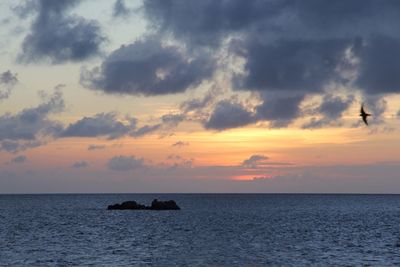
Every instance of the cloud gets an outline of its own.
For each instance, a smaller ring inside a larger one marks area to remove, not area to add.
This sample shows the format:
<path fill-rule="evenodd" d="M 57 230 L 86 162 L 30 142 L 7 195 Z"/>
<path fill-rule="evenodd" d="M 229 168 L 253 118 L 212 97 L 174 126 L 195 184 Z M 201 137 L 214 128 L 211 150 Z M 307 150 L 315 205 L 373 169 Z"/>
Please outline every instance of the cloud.
<path fill-rule="evenodd" d="M 145 125 L 136 130 L 133 131 L 129 134 L 133 137 L 137 137 L 135 138 L 141 137 L 148 134 L 152 133 L 160 129 L 162 125 L 160 124 L 157 124 L 153 125 Z"/>
<path fill-rule="evenodd" d="M 104 145 L 100 145 L 92 144 L 90 145 L 89 145 L 87 149 L 88 151 L 101 150 L 106 148 L 106 146 Z"/>
<path fill-rule="evenodd" d="M 346 97 L 330 95 L 329 94 L 324 96 L 322 101 L 318 107 L 313 112 L 320 114 L 322 114 L 322 118 L 316 119 L 318 118 L 313 118 L 307 123 L 302 126 L 304 128 L 317 128 L 325 126 L 337 121 L 341 118 L 343 114 L 350 106 L 354 101 L 354 96 L 352 95 Z"/>
<path fill-rule="evenodd" d="M 186 91 L 189 88 L 198 86 L 204 80 L 210 78 L 214 71 L 214 66 L 209 55 L 203 53 L 195 57 L 190 57 L 184 54 L 179 47 L 171 45 L 163 45 L 159 40 L 149 37 L 146 39 L 137 41 L 129 45 L 124 45 L 113 52 L 103 61 L 102 65 L 91 70 L 83 69 L 81 73 L 81 84 L 85 87 L 113 94 L 142 95 L 146 96 L 172 94 Z"/>
<path fill-rule="evenodd" d="M 5 150 L 9 152 L 14 152 L 41 145 L 47 139 L 57 136 L 62 130 L 63 126 L 58 122 L 48 118 L 49 115 L 63 111 L 65 106 L 62 93 L 60 89 L 56 89 L 53 95 L 49 96 L 47 100 L 44 99 L 44 102 L 36 107 L 23 109 L 23 110 L 16 114 L 7 113 L 1 116 L 0 117 L 0 150 Z"/>
<path fill-rule="evenodd" d="M 6 99 L 10 96 L 11 92 L 14 87 L 18 82 L 17 74 L 14 74 L 9 70 L 6 71 L 0 74 L 0 100 L 5 99 Z"/>
<path fill-rule="evenodd" d="M 279 103 L 294 96 L 291 108 L 287 110 L 286 117 L 274 119 L 278 114 L 270 108 L 275 101 L 269 100 L 257 109 L 257 115 L 263 116 L 256 119 L 272 121 L 271 127 L 284 127 L 301 115 L 295 98 L 317 94 L 330 96 L 335 88 L 345 88 L 347 95 L 355 95 L 359 91 L 364 95 L 379 95 L 400 92 L 400 39 L 397 29 L 393 25 L 400 23 L 400 3 L 396 1 L 350 0 L 344 4 L 333 0 L 328 3 L 311 0 L 303 2 L 282 0 L 262 1 L 243 1 L 239 0 L 223 1 L 182 1 L 145 0 L 143 6 L 144 13 L 148 21 L 158 35 L 167 38 L 173 37 L 184 46 L 192 50 L 212 50 L 222 61 L 226 56 L 240 59 L 242 63 L 235 64 L 231 82 L 234 89 L 267 93 L 280 93 Z M 184 109 L 191 110 L 207 105 L 210 100 L 204 97 L 204 101 L 188 101 L 183 104 Z M 335 118 L 321 110 L 324 121 L 315 120 L 312 127 L 330 124 Z M 226 64 L 220 64 L 218 71 L 230 72 Z M 345 109 L 347 103 L 343 102 Z"/>
<path fill-rule="evenodd" d="M 245 108 L 242 104 L 234 102 L 227 100 L 221 100 L 216 106 L 208 119 L 204 124 L 205 129 L 224 130 L 232 128 L 241 127 L 255 122 L 255 119 L 252 113 Z"/>
<path fill-rule="evenodd" d="M 69 61 L 81 61 L 99 54 L 101 44 L 106 40 L 102 35 L 100 27 L 96 21 L 90 20 L 74 15 L 68 15 L 67 12 L 82 1 L 79 0 L 59 1 L 40 0 L 28 3 L 37 14 L 31 26 L 30 33 L 24 39 L 22 45 L 22 49 L 18 57 L 20 61 L 28 63 L 40 61 L 45 61 L 53 64 L 57 64 Z"/>
<path fill-rule="evenodd" d="M 89 163 L 85 161 L 78 161 L 74 163 L 70 166 L 73 168 L 78 169 L 87 168 L 89 165 Z"/>
<path fill-rule="evenodd" d="M 235 80 L 237 88 L 246 90 L 269 91 L 283 91 L 320 92 L 332 82 L 340 82 L 340 74 L 337 70 L 343 62 L 346 50 L 351 44 L 349 41 L 332 39 L 324 40 L 279 40 L 275 42 L 263 44 L 252 39 L 243 43 L 241 56 L 245 56 L 246 61 L 244 68 L 246 75 L 236 75 Z"/>
<path fill-rule="evenodd" d="M 188 142 L 178 141 L 170 146 L 174 147 L 178 147 L 179 148 L 184 146 L 188 146 L 189 144 Z"/>
<path fill-rule="evenodd" d="M 9 162 L 17 164 L 25 163 L 27 161 L 27 157 L 24 155 L 20 155 L 18 156 L 17 156 L 10 160 L 12 161 Z"/>
<path fill-rule="evenodd" d="M 270 123 L 269 127 L 276 128 L 285 127 L 301 115 L 300 104 L 304 100 L 304 95 L 284 96 L 278 96 L 266 94 L 261 94 L 261 104 L 255 106 L 254 110 L 250 110 L 244 105 L 234 100 L 222 100 L 216 104 L 208 118 L 203 124 L 206 129 L 223 130 L 240 127 L 243 127 L 256 122 L 268 120 Z"/>
<path fill-rule="evenodd" d="M 107 165 L 110 170 L 117 171 L 128 171 L 144 167 L 144 160 L 141 158 L 137 158 L 134 156 L 115 156 L 109 160 Z"/>
<path fill-rule="evenodd" d="M 400 36 L 393 37 L 381 35 L 376 35 L 366 40 L 365 39 L 359 53 L 360 60 L 359 73 L 356 81 L 356 85 L 371 94 L 394 93 L 400 93 L 400 78 L 398 74 L 400 71 Z"/>
<path fill-rule="evenodd" d="M 145 13 L 150 23 L 155 27 L 162 31 L 173 35 L 177 38 L 185 41 L 189 43 L 199 45 L 216 46 L 220 44 L 223 38 L 231 33 L 238 32 L 249 29 L 253 24 L 261 19 L 270 17 L 271 13 L 276 9 L 277 4 L 271 1 L 266 2 L 240 1 L 228 1 L 218 2 L 210 0 L 200 1 L 187 1 L 183 3 L 179 1 L 145 0 L 143 5 Z"/>
<path fill-rule="evenodd" d="M 247 159 L 243 161 L 241 165 L 245 167 L 254 168 L 255 168 L 259 165 L 265 163 L 269 158 L 267 156 L 261 155 L 256 155 L 258 154 L 250 156 L 248 159 Z"/>
<path fill-rule="evenodd" d="M 172 127 L 176 126 L 180 123 L 185 119 L 185 115 L 183 114 L 165 114 L 167 115 L 163 115 L 161 118 L 163 124 Z"/>
<path fill-rule="evenodd" d="M 217 96 L 217 93 L 213 90 L 208 91 L 203 98 L 197 98 L 189 99 L 181 103 L 180 108 L 186 113 L 194 111 L 196 112 L 201 111 L 212 104 Z"/>
<path fill-rule="evenodd" d="M 69 125 L 64 129 L 60 135 L 62 137 L 106 137 L 109 139 L 115 139 L 127 135 L 130 131 L 136 127 L 136 120 L 132 120 L 128 123 L 124 123 L 118 120 L 117 113 L 113 112 L 108 113 L 101 113 L 97 114 L 92 117 L 85 117 Z"/>
<path fill-rule="evenodd" d="M 304 100 L 304 95 L 295 95 L 291 94 L 290 96 L 278 96 L 264 95 L 262 104 L 256 107 L 256 116 L 258 120 L 266 120 L 270 121 L 270 127 L 276 128 L 285 127 L 289 125 L 293 120 L 300 116 L 300 109 L 299 104 Z"/>
<path fill-rule="evenodd" d="M 131 14 L 132 10 L 129 9 L 126 5 L 124 0 L 116 0 L 113 7 L 113 17 L 126 17 Z"/>
<path fill-rule="evenodd" d="M 374 121 L 374 123 L 382 123 L 383 121 L 383 115 L 387 108 L 387 102 L 382 96 L 376 95 L 371 95 L 373 96 L 369 96 L 365 97 L 365 107 L 370 114 L 371 112 L 372 116 L 368 119 Z"/>

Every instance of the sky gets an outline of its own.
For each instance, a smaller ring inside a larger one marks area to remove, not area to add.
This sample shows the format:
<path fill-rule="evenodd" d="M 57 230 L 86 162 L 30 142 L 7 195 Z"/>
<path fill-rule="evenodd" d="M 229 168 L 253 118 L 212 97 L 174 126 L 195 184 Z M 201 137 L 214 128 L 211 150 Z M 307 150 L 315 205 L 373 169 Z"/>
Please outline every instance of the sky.
<path fill-rule="evenodd" d="M 17 1 L 5 0 L 0 2 L 0 193 L 116 193 L 120 192 L 213 193 L 400 193 L 400 27 L 400 2 L 395 0 L 349 0 L 345 1 L 297 0 L 261 0 L 253 1 L 231 0 L 111 0 L 37 0 Z M 361 120 L 359 114 L 362 103 L 371 115 L 368 127 Z"/>

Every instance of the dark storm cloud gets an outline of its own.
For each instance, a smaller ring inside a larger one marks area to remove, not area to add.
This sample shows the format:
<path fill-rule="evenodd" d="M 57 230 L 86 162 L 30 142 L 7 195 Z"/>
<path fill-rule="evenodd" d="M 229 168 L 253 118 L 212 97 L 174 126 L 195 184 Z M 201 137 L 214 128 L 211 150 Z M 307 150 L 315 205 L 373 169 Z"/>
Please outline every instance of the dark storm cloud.
<path fill-rule="evenodd" d="M 47 0 L 39 0 L 30 2 L 34 11 L 37 13 L 36 17 L 31 26 L 30 32 L 24 39 L 22 45 L 22 50 L 19 56 L 19 60 L 29 63 L 30 62 L 44 61 L 56 64 L 68 61 L 81 61 L 98 54 L 100 50 L 101 45 L 105 39 L 102 35 L 100 27 L 96 21 L 90 20 L 74 15 L 69 15 L 67 12 L 81 1 L 79 0 L 61 0 L 57 1 Z"/>
<path fill-rule="evenodd" d="M 8 98 L 10 96 L 11 92 L 14 87 L 18 82 L 17 74 L 14 74 L 9 70 L 6 71 L 0 74 L 0 100 Z"/>
<path fill-rule="evenodd" d="M 240 0 L 224 1 L 205 0 L 201 1 L 182 1 L 146 0 L 144 3 L 144 10 L 151 23 L 162 31 L 173 34 L 177 38 L 185 40 L 191 43 L 210 46 L 218 45 L 224 37 L 231 33 L 247 30 L 256 24 L 275 15 L 283 6 L 281 1 L 244 1 Z"/>
<path fill-rule="evenodd" d="M 304 100 L 304 95 L 282 96 L 273 96 L 263 95 L 263 103 L 256 107 L 256 114 L 257 120 L 266 120 L 270 121 L 270 127 L 277 128 L 286 127 L 297 118 L 301 115 L 300 112 L 301 111 L 299 105 Z"/>
<path fill-rule="evenodd" d="M 1 149 L 11 152 L 15 152 L 32 147 L 39 146 L 43 141 L 43 139 L 50 138 L 58 135 L 62 130 L 62 125 L 58 122 L 49 119 L 48 116 L 55 113 L 63 111 L 65 105 L 62 94 L 60 90 L 56 90 L 54 94 L 50 96 L 48 100 L 34 108 L 27 108 L 16 114 L 7 113 L 1 116 L 0 117 L 0 141 Z"/>
<path fill-rule="evenodd" d="M 162 34 L 171 35 L 193 48 L 208 47 L 217 51 L 228 38 L 234 38 L 233 48 L 230 53 L 244 58 L 244 74 L 235 76 L 235 87 L 246 90 L 269 91 L 301 91 L 305 93 L 324 93 L 326 88 L 330 83 L 343 84 L 350 88 L 358 88 L 366 94 L 374 94 L 396 92 L 400 92 L 400 79 L 398 73 L 400 69 L 400 30 L 397 26 L 400 22 L 400 2 L 393 0 L 376 1 L 372 0 L 324 1 L 315 0 L 299 1 L 276 0 L 262 1 L 243 1 L 239 0 L 221 1 L 144 0 L 144 10 L 150 23 Z M 354 71 L 355 77 L 349 78 L 348 71 Z"/>
<path fill-rule="evenodd" d="M 356 81 L 356 84 L 370 94 L 389 93 L 395 92 L 398 93 L 400 92 L 400 35 L 395 38 L 386 36 L 375 36 L 368 40 L 366 40 L 360 52 L 360 58 L 362 59 L 360 62 L 359 75 Z"/>
<path fill-rule="evenodd" d="M 136 127 L 136 125 L 131 123 L 127 124 L 119 121 L 115 112 L 111 112 L 109 113 L 101 113 L 97 114 L 92 117 L 85 117 L 67 126 L 60 135 L 62 137 L 106 137 L 109 139 L 115 139 L 127 135 L 130 131 Z"/>
<path fill-rule="evenodd" d="M 96 90 L 100 90 L 107 93 L 118 94 L 145 95 L 145 96 L 171 94 L 183 92 L 189 88 L 197 86 L 205 79 L 210 78 L 214 71 L 214 65 L 209 55 L 204 53 L 193 58 L 187 56 L 176 46 L 163 46 L 160 41 L 150 37 L 126 46 L 122 46 L 110 54 L 102 64 L 101 66 L 90 70 L 83 70 L 81 74 L 81 83 L 87 87 Z"/>
<path fill-rule="evenodd" d="M 17 156 L 10 160 L 12 161 L 9 162 L 19 164 L 23 163 L 27 161 L 27 157 L 24 155 L 20 155 L 18 156 Z"/>
<path fill-rule="evenodd" d="M 334 81 L 338 81 L 339 77 L 336 70 L 339 67 L 343 60 L 345 48 L 349 45 L 347 42 L 340 40 L 281 40 L 270 44 L 266 44 L 249 42 L 244 48 L 246 50 L 245 57 L 247 60 L 244 67 L 247 74 L 241 77 L 235 77 L 237 88 L 262 91 L 266 90 L 270 91 L 275 90 L 292 90 L 308 92 L 321 92 L 328 83 Z"/>
<path fill-rule="evenodd" d="M 128 171 L 144 167 L 144 160 L 141 158 L 137 158 L 134 156 L 115 156 L 109 160 L 107 165 L 110 170 L 117 171 Z"/>
<path fill-rule="evenodd" d="M 205 129 L 224 130 L 239 127 L 245 126 L 256 121 L 252 113 L 245 108 L 242 104 L 227 100 L 222 100 L 216 105 L 210 116 L 204 124 Z"/>
<path fill-rule="evenodd" d="M 340 119 L 345 111 L 347 110 L 354 101 L 354 96 L 352 95 L 345 97 L 336 96 L 330 95 L 325 95 L 322 101 L 318 107 L 312 112 L 322 115 L 322 118 L 318 119 L 316 118 L 312 118 L 311 121 L 302 126 L 304 128 L 317 128 L 325 126 Z"/>
<path fill-rule="evenodd" d="M 276 128 L 286 127 L 301 115 L 300 104 L 304 99 L 304 95 L 283 96 L 267 95 L 265 94 L 261 96 L 262 103 L 256 106 L 253 110 L 248 110 L 244 105 L 233 100 L 222 100 L 216 104 L 208 118 L 203 124 L 206 129 L 225 130 L 232 128 L 244 127 L 244 126 L 261 121 L 270 121 L 269 127 Z"/>
<path fill-rule="evenodd" d="M 87 168 L 89 165 L 89 163 L 85 161 L 78 161 L 74 163 L 70 166 L 73 168 L 78 169 Z"/>

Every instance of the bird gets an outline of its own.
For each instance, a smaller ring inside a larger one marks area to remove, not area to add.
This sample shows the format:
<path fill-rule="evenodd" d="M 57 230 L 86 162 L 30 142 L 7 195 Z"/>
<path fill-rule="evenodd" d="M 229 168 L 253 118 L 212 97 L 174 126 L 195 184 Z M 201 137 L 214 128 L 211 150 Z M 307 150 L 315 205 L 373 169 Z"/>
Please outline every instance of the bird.
<path fill-rule="evenodd" d="M 367 125 L 368 125 L 367 117 L 372 115 L 367 113 L 364 111 L 364 105 L 362 104 L 360 111 L 360 115 L 362 118 L 363 122 Z"/>

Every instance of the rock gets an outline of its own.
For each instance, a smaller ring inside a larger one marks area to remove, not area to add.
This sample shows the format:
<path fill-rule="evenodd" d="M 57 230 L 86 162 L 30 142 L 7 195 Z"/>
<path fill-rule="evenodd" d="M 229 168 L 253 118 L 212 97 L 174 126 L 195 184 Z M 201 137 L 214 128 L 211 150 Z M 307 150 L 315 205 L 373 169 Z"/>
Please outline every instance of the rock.
<path fill-rule="evenodd" d="M 150 209 L 155 210 L 180 210 L 180 208 L 176 203 L 176 202 L 172 200 L 166 201 L 159 201 L 156 199 L 154 199 L 151 204 L 151 205 Z"/>
<path fill-rule="evenodd" d="M 143 205 L 136 203 L 138 202 L 132 201 L 127 201 L 120 204 L 109 205 L 107 209 L 110 210 L 128 210 L 126 209 L 133 210 L 143 210 L 147 208 Z"/>
<path fill-rule="evenodd" d="M 120 204 L 109 205 L 107 208 L 109 210 L 180 210 L 180 208 L 176 203 L 176 202 L 172 200 L 166 201 L 159 201 L 156 199 L 154 199 L 151 204 L 151 206 L 147 206 L 140 204 L 135 201 L 127 201 Z"/>

